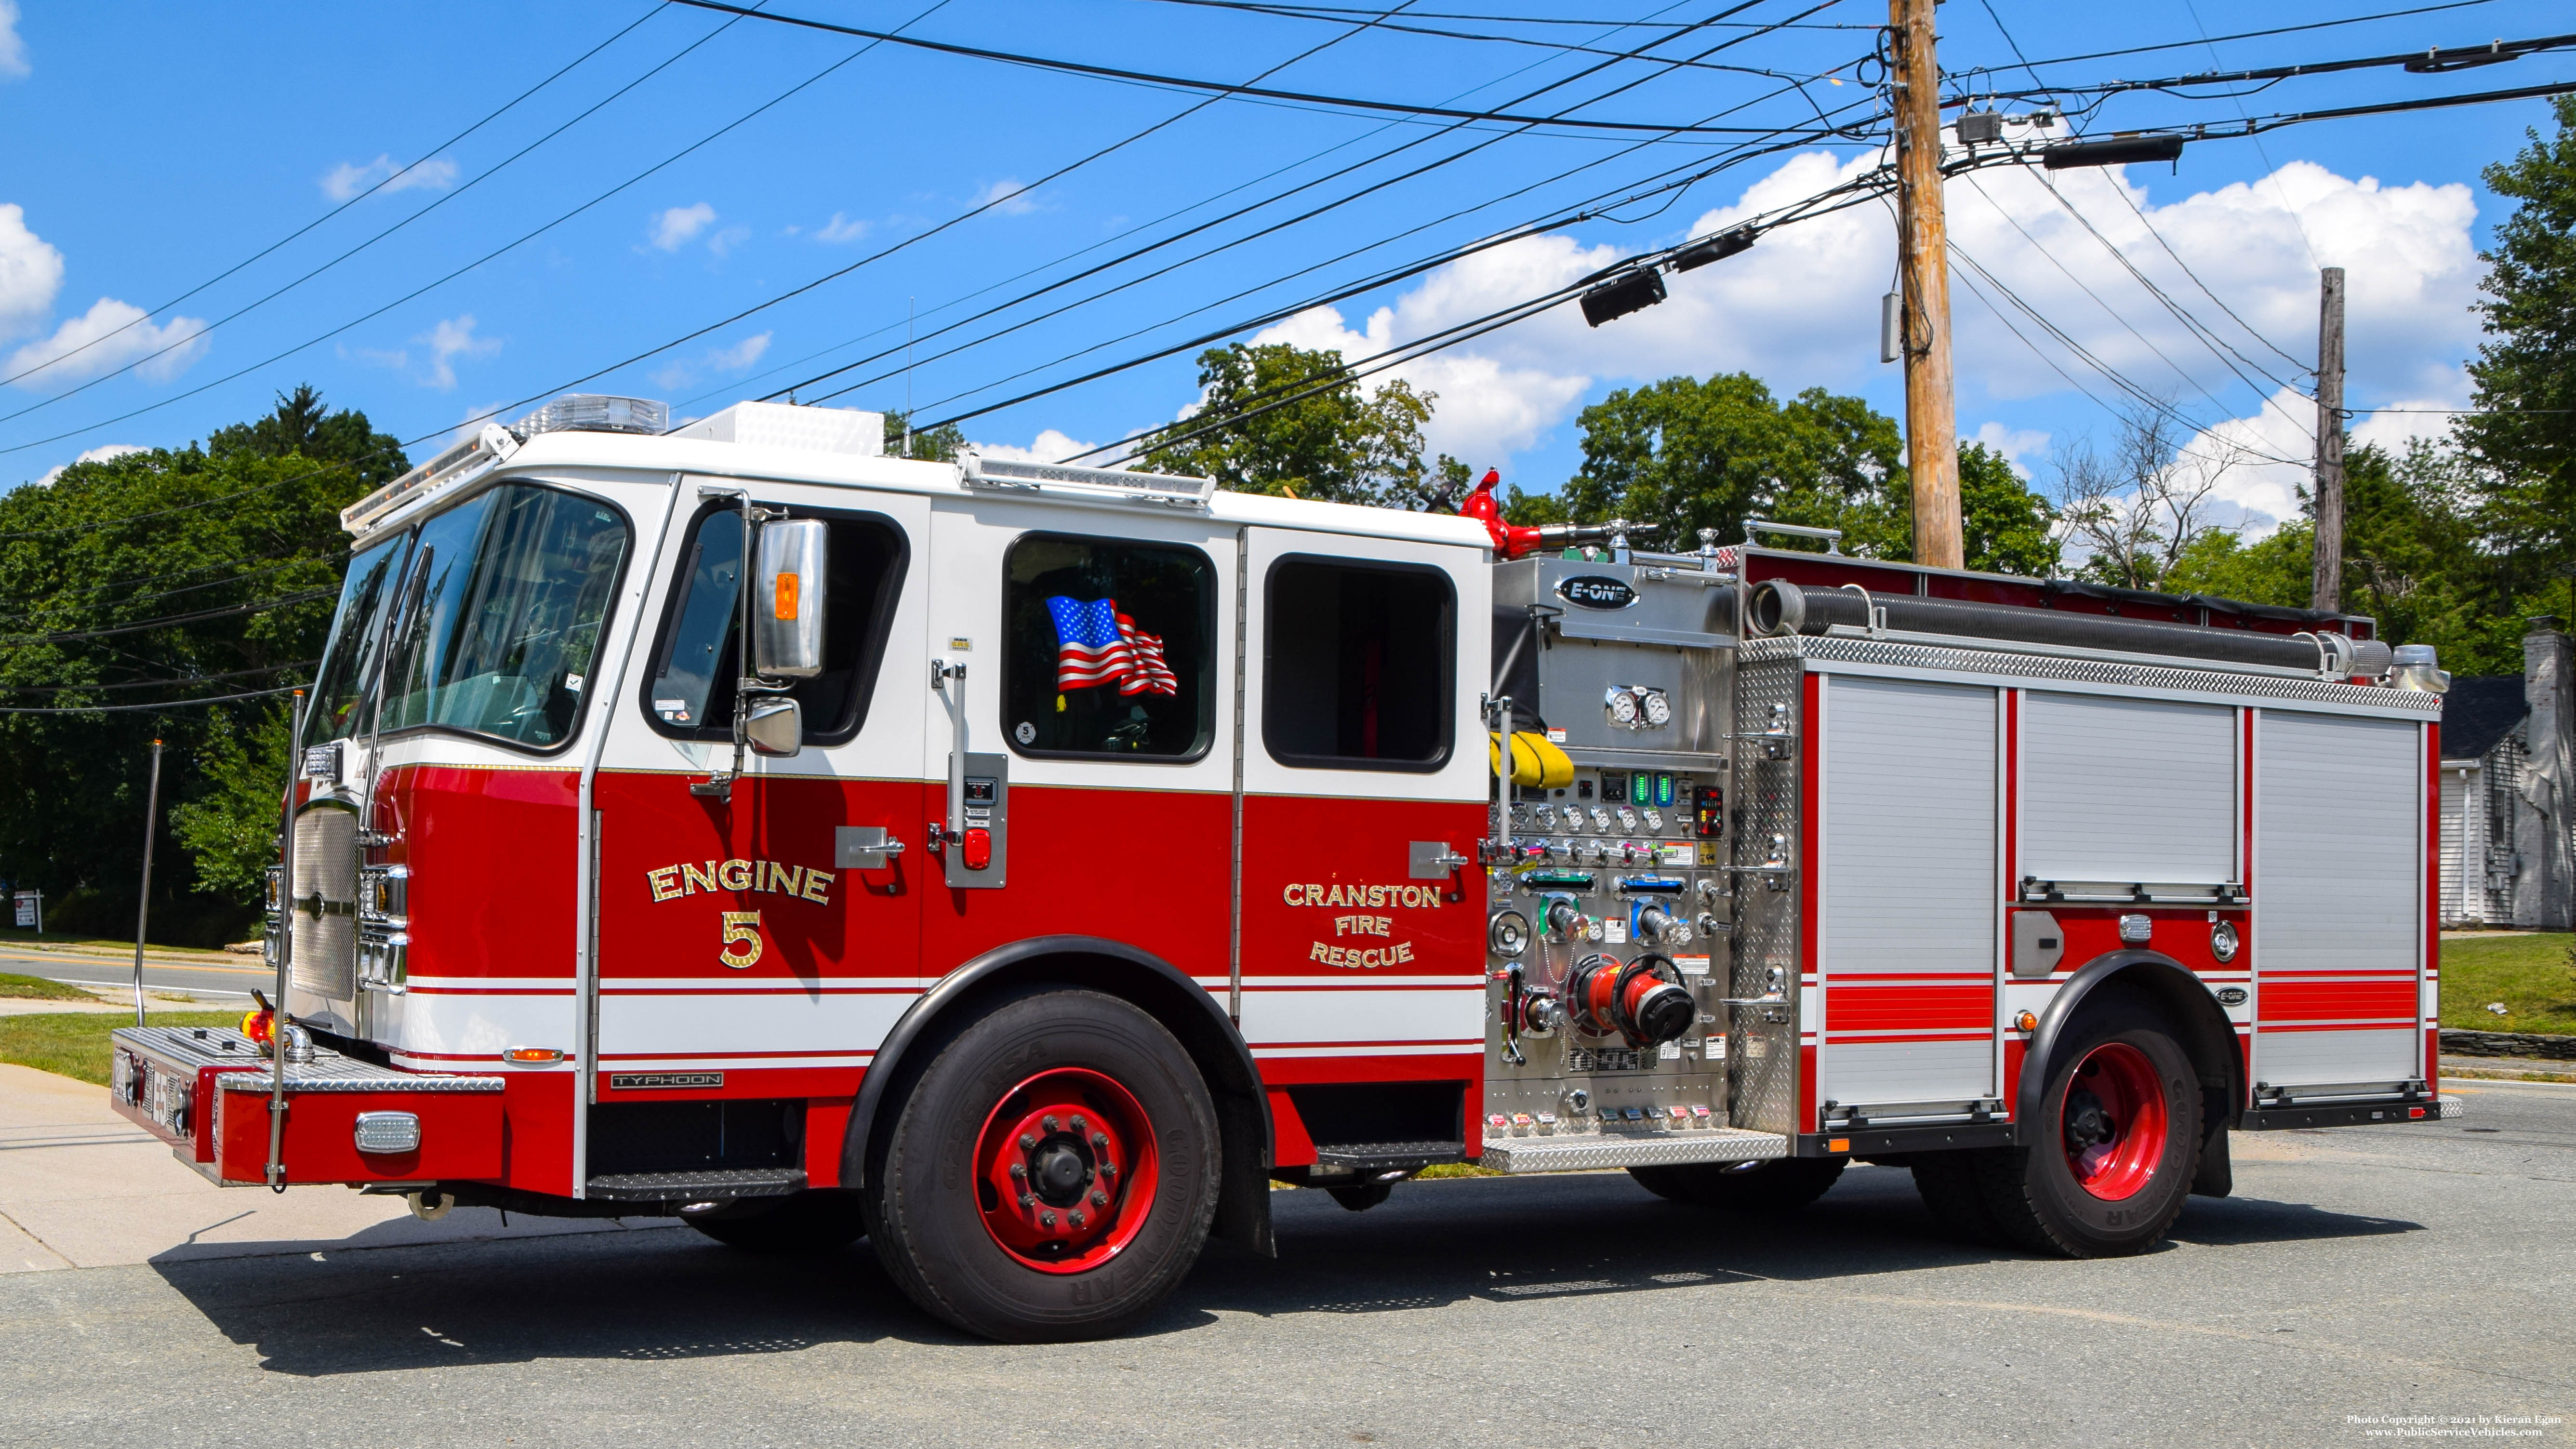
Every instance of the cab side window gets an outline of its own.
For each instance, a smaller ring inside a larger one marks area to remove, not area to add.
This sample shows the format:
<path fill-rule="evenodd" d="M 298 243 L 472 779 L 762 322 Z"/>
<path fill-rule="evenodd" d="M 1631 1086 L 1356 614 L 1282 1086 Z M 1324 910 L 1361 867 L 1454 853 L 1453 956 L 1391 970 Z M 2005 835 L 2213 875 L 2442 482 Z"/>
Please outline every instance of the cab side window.
<path fill-rule="evenodd" d="M 1002 723 L 1014 750 L 1024 755 L 1172 759 L 1196 758 L 1209 747 L 1214 711 L 1214 570 L 1205 554 L 1193 548 L 1033 533 L 1017 541 L 1005 559 Z"/>
<path fill-rule="evenodd" d="M 1262 735 L 1273 758 L 1292 768 L 1435 771 L 1448 759 L 1454 732 L 1455 654 L 1455 593 L 1446 575 L 1435 569 L 1290 555 L 1273 566 L 1267 584 Z"/>
<path fill-rule="evenodd" d="M 655 731 L 676 739 L 730 741 L 740 667 L 738 590 L 742 571 L 743 529 L 738 511 L 719 504 L 702 513 L 693 525 L 644 688 L 643 705 Z M 796 682 L 791 692 L 803 708 L 806 744 L 827 746 L 848 742 L 862 727 L 909 557 L 904 535 L 889 521 L 877 515 L 820 513 L 798 508 L 797 517 L 823 517 L 829 525 L 829 568 L 822 673 Z"/>

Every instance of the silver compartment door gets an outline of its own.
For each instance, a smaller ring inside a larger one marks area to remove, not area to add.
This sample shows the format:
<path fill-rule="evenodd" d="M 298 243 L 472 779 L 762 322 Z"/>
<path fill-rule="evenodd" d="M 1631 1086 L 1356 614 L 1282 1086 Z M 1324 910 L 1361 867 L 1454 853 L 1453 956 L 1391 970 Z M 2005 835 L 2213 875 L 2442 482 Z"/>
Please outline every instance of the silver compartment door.
<path fill-rule="evenodd" d="M 1824 680 L 1821 731 L 1819 1013 L 1809 1017 L 1819 1030 L 1818 1100 L 1849 1106 L 1915 1108 L 1923 1115 L 1945 1115 L 1996 1093 L 1999 881 L 1998 694 L 1994 689 L 1835 675 Z"/>
<path fill-rule="evenodd" d="M 2422 782 L 2423 725 L 2265 709 L 2256 721 L 2253 932 L 2256 1032 L 2251 1075 L 2272 1086 L 2386 1085 L 2421 1077 L 2420 996 L 2424 890 Z"/>
<path fill-rule="evenodd" d="M 2237 860 L 2237 776 L 2236 713 L 2233 707 L 2031 691 L 2025 698 L 2022 731 L 2022 867 L 2024 874 L 2058 882 L 2214 885 L 2242 880 Z"/>

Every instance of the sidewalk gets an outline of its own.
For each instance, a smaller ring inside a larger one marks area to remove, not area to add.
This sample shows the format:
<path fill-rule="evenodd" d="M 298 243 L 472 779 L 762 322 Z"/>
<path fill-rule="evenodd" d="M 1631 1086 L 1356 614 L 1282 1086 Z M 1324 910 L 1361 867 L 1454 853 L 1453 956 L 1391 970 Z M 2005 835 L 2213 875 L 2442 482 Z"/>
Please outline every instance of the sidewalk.
<path fill-rule="evenodd" d="M 103 1088 L 21 1066 L 0 1064 L 0 1273 L 588 1232 L 651 1231 L 677 1228 L 671 1219 L 641 1218 L 630 1227 L 611 1220 L 514 1219 L 506 1227 L 494 1210 L 458 1208 L 437 1224 L 415 1220 L 400 1197 L 369 1197 L 339 1186 L 296 1187 L 280 1195 L 260 1188 L 218 1188 L 174 1158 L 168 1147 L 112 1111 Z"/>

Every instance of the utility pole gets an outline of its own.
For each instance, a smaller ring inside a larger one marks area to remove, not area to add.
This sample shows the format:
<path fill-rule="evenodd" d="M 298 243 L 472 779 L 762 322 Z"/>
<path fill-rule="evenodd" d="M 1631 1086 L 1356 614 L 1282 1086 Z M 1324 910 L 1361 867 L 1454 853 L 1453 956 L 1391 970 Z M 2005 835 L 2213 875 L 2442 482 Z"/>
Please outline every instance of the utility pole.
<path fill-rule="evenodd" d="M 164 741 L 156 737 L 152 742 L 151 764 L 133 976 L 133 985 L 136 1026 L 145 1026 L 145 1003 L 143 979 L 145 939 L 148 923 L 154 840 L 157 822 L 157 794 Z"/>
<path fill-rule="evenodd" d="M 2312 609 L 2337 612 L 2342 610 L 2341 558 L 2344 530 L 2344 408 L 2345 271 L 2341 267 L 2322 268 L 2315 462 L 2313 484 L 2315 511 L 2312 587 Z"/>
<path fill-rule="evenodd" d="M 1934 0 L 1890 0 L 1899 226 L 1908 457 L 1912 485 L 1913 555 L 1917 563 L 1952 569 L 1964 567 L 1957 456 L 1943 188 L 1939 75 L 1934 50 Z"/>

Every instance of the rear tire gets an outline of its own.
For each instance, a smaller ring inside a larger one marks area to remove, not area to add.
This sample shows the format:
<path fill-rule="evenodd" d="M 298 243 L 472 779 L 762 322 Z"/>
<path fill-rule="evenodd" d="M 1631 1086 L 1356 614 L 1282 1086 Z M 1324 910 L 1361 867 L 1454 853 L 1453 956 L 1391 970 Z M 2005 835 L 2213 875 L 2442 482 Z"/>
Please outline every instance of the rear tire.
<path fill-rule="evenodd" d="M 1782 1215 L 1803 1209 L 1831 1189 L 1848 1163 L 1847 1157 L 1782 1158 L 1753 1163 L 1703 1163 L 1632 1167 L 1627 1170 L 1642 1187 L 1669 1200 L 1745 1215 Z"/>
<path fill-rule="evenodd" d="M 1221 1146 L 1210 1094 L 1187 1052 L 1155 1019 L 1126 1002 L 1086 989 L 1041 989 L 1007 998 L 953 1030 L 899 1106 L 877 1181 L 872 1238 L 889 1275 L 922 1309 L 967 1332 L 1007 1342 L 1075 1341 L 1113 1336 L 1152 1311 L 1191 1269 L 1208 1234 L 1220 1187 Z"/>
<path fill-rule="evenodd" d="M 1995 1224 L 2011 1242 L 2032 1252 L 2078 1258 L 2140 1254 L 2162 1239 L 2183 1207 L 2195 1176 L 2201 1140 L 2202 1106 L 2197 1073 L 2160 1013 L 2123 996 L 2085 1005 L 2050 1059 L 2033 1146 L 1985 1150 L 1974 1155 L 1978 1187 Z"/>
<path fill-rule="evenodd" d="M 744 1201 L 701 1215 L 683 1215 L 683 1221 L 706 1236 L 731 1247 L 761 1255 L 788 1256 L 816 1255 L 839 1250 L 863 1236 L 866 1230 L 856 1194 L 816 1189 L 780 1199 Z"/>

